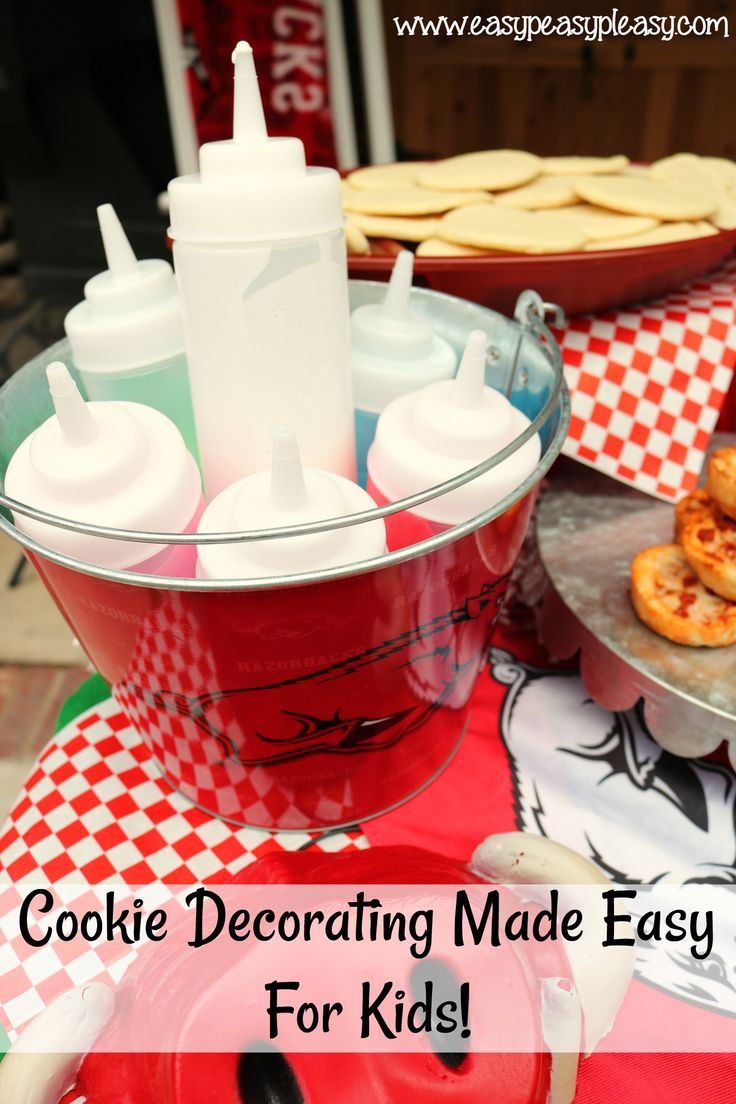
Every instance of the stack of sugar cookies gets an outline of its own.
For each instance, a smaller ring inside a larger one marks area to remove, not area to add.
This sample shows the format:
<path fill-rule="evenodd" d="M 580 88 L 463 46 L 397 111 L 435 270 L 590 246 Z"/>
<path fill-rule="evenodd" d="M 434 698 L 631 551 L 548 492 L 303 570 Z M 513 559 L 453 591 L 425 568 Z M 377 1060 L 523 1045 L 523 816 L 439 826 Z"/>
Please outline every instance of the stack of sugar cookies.
<path fill-rule="evenodd" d="M 679 644 L 717 647 L 736 643 L 736 446 L 715 451 L 709 459 L 706 490 L 699 490 L 681 501 L 675 511 L 675 543 L 654 547 L 640 553 L 633 562 L 631 572 L 631 594 L 634 607 L 641 620 L 656 632 Z"/>
<path fill-rule="evenodd" d="M 342 185 L 348 250 L 355 255 L 371 252 L 371 239 L 390 239 L 415 244 L 417 256 L 480 256 L 496 254 L 543 254 L 639 247 L 712 235 L 721 230 L 736 229 L 736 163 L 720 158 L 681 153 L 661 160 L 648 167 L 633 166 L 625 156 L 597 157 L 540 157 L 518 150 L 492 150 L 461 155 L 433 163 L 409 162 L 365 167 L 350 173 Z"/>

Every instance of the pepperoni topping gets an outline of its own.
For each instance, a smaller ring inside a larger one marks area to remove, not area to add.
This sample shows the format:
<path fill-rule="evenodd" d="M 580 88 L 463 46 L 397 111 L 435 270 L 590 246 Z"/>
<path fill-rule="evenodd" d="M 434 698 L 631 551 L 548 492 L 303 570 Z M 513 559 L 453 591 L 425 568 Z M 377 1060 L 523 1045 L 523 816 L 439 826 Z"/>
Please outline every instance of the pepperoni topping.
<path fill-rule="evenodd" d="M 676 610 L 676 615 L 684 618 L 688 617 L 690 608 L 697 600 L 695 593 L 689 592 L 683 592 L 680 596 L 679 606 Z"/>

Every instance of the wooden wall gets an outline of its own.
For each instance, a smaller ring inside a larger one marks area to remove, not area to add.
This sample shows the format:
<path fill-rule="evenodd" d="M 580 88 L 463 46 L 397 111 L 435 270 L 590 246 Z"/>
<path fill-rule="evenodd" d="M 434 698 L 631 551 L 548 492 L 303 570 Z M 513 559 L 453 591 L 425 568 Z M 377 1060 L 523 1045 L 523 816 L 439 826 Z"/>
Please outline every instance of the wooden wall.
<path fill-rule="evenodd" d="M 397 36 L 391 17 L 479 14 L 577 14 L 608 13 L 615 4 L 569 1 L 567 8 L 526 0 L 515 3 L 481 4 L 466 0 L 383 0 L 397 139 L 402 156 L 443 156 L 476 149 L 499 147 L 525 148 L 543 155 L 570 153 L 604 154 L 621 152 L 644 162 L 681 150 L 736 158 L 736 0 L 664 3 L 657 0 L 617 1 L 622 14 L 728 16 L 731 38 L 682 37 L 667 43 L 648 38 L 622 38 L 591 44 L 572 38 L 540 38 L 532 43 L 514 43 L 510 38 Z"/>

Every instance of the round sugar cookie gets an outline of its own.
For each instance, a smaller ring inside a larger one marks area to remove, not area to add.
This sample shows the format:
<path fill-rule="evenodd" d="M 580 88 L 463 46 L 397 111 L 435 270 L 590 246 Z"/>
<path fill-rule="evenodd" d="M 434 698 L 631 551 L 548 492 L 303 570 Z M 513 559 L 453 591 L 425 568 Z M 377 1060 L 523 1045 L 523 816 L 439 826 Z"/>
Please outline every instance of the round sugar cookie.
<path fill-rule="evenodd" d="M 460 245 L 437 238 L 431 238 L 419 244 L 415 252 L 416 256 L 452 257 L 469 256 L 486 256 L 491 255 L 496 251 L 468 246 Z"/>
<path fill-rule="evenodd" d="M 724 158 L 704 156 L 700 158 L 700 162 L 703 168 L 719 179 L 722 184 L 729 189 L 736 190 L 736 162 Z"/>
<path fill-rule="evenodd" d="M 709 197 L 715 206 L 709 220 L 720 229 L 727 230 L 736 228 L 736 194 L 729 191 L 719 179 L 703 165 L 702 160 L 692 155 L 680 154 L 656 163 L 651 167 L 651 175 L 653 179 L 661 179 L 696 193 L 704 198 Z"/>
<path fill-rule="evenodd" d="M 725 158 L 701 156 L 690 153 L 679 153 L 653 162 L 650 168 L 652 175 L 659 176 L 670 175 L 683 172 L 689 168 L 693 168 L 709 177 L 728 189 L 736 189 L 736 163 Z"/>
<path fill-rule="evenodd" d="M 606 241 L 589 242 L 584 246 L 585 251 L 594 251 L 643 247 L 710 236 L 718 232 L 709 222 L 673 222 L 660 224 L 652 229 L 637 234 Z"/>
<path fill-rule="evenodd" d="M 545 174 L 554 175 L 560 174 L 573 176 L 578 175 L 610 174 L 621 172 L 629 166 L 629 158 L 623 155 L 614 155 L 609 157 L 559 156 L 542 158 L 541 172 Z"/>
<path fill-rule="evenodd" d="M 435 218 L 407 217 L 394 217 L 363 214 L 359 212 L 350 212 L 350 221 L 369 238 L 386 238 L 409 242 L 421 242 L 437 236 L 440 219 Z"/>
<path fill-rule="evenodd" d="M 604 242 L 627 236 L 631 236 L 653 229 L 660 224 L 655 218 L 622 214 L 589 204 L 579 204 L 575 206 L 558 209 L 559 216 L 571 219 L 579 225 L 589 240 Z"/>
<path fill-rule="evenodd" d="M 416 174 L 428 164 L 427 162 L 397 162 L 391 163 L 361 167 L 347 174 L 347 181 L 352 188 L 359 189 L 412 184 L 416 182 Z"/>
<path fill-rule="evenodd" d="M 556 213 L 502 208 L 496 204 L 460 207 L 448 213 L 439 223 L 439 236 L 447 241 L 484 249 L 497 249 L 509 252 L 536 254 L 567 252 L 581 249 L 587 237 L 576 224 L 568 220 L 560 220 Z"/>
<path fill-rule="evenodd" d="M 649 167 L 649 174 L 660 179 L 664 179 L 674 171 L 698 165 L 700 158 L 695 154 L 683 152 L 658 159 L 652 162 Z"/>
<path fill-rule="evenodd" d="M 409 184 L 365 189 L 361 191 L 348 188 L 343 191 L 343 206 L 346 211 L 377 215 L 402 216 L 418 216 L 440 214 L 465 204 L 491 202 L 492 198 L 488 193 L 480 191 L 468 192 L 432 190 Z"/>
<path fill-rule="evenodd" d="M 489 150 L 455 156 L 426 166 L 418 172 L 416 180 L 421 186 L 435 189 L 472 191 L 476 190 L 501 191 L 523 185 L 536 177 L 541 172 L 541 160 L 533 154 L 516 150 Z"/>
<path fill-rule="evenodd" d="M 574 185 L 577 195 L 590 203 L 623 213 L 652 217 L 664 221 L 690 221 L 707 217 L 713 213 L 715 206 L 712 196 L 701 196 L 669 182 L 642 177 L 619 175 L 615 176 L 589 176 L 576 179 Z"/>
<path fill-rule="evenodd" d="M 573 185 L 573 177 L 560 175 L 541 176 L 524 186 L 503 192 L 496 197 L 496 201 L 499 205 L 528 210 L 539 210 L 560 208 L 577 203 L 577 198 Z"/>
<path fill-rule="evenodd" d="M 347 251 L 351 255 L 364 255 L 370 253 L 370 245 L 366 236 L 350 219 L 346 219 L 344 229 Z"/>

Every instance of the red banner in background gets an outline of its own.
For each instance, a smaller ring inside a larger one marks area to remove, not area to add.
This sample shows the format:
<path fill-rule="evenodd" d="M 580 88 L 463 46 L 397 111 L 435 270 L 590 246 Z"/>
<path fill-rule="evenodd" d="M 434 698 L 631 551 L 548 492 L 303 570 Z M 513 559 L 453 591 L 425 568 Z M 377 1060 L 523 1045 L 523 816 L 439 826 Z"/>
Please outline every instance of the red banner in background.
<path fill-rule="evenodd" d="M 190 92 L 200 144 L 232 137 L 233 84 L 231 54 L 237 41 L 243 39 L 250 43 L 254 51 L 267 125 L 271 136 L 298 136 L 305 145 L 308 163 L 335 166 L 336 160 L 328 87 L 325 23 L 322 0 L 178 0 L 182 37 L 187 56 Z"/>

